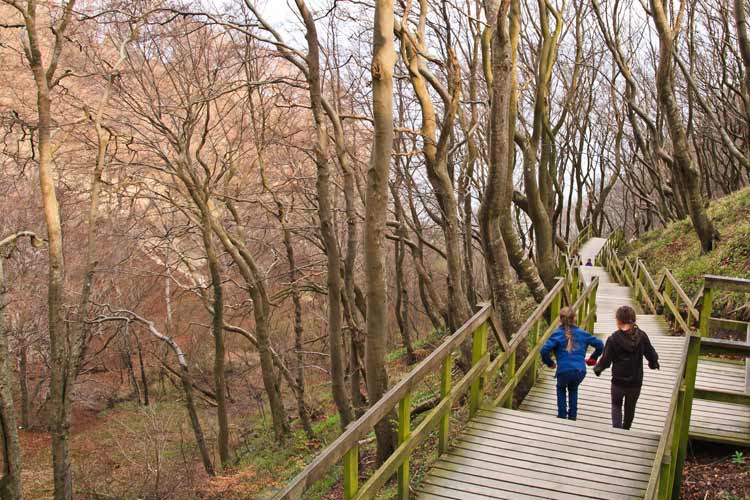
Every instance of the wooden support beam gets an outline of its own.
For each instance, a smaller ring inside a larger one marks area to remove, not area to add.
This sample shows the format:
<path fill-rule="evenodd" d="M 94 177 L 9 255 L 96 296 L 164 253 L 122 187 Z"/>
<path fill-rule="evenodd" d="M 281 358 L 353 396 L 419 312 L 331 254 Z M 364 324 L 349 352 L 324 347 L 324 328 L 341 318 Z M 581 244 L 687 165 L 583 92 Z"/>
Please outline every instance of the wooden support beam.
<path fill-rule="evenodd" d="M 714 390 L 696 388 L 694 392 L 694 398 L 699 399 L 720 402 L 736 404 L 750 406 L 750 394 L 741 393 L 732 391 Z"/>
<path fill-rule="evenodd" d="M 399 447 L 409 438 L 411 430 L 410 416 L 411 412 L 411 394 L 408 394 L 399 402 L 397 438 Z M 397 478 L 398 500 L 408 500 L 409 496 L 409 467 L 410 461 L 408 455 L 398 468 Z"/>
<path fill-rule="evenodd" d="M 344 456 L 343 471 L 344 476 L 343 478 L 344 500 L 351 500 L 358 491 L 358 477 L 359 451 L 358 444 L 354 444 L 347 452 Z"/>
<path fill-rule="evenodd" d="M 699 356 L 701 349 L 701 339 L 698 335 L 690 334 L 689 343 L 685 366 L 684 385 L 684 398 L 679 417 L 679 445 L 676 460 L 676 464 L 672 494 L 673 500 L 679 500 L 682 480 L 682 471 L 686 457 L 690 423 L 692 411 L 693 401 Z"/>
<path fill-rule="evenodd" d="M 712 317 L 709 320 L 709 327 L 712 328 L 725 330 L 734 331 L 745 333 L 750 326 L 750 322 L 739 321 L 720 318 Z"/>
<path fill-rule="evenodd" d="M 727 291 L 750 293 L 750 279 L 738 278 L 734 277 L 711 275 L 704 275 L 705 286 Z"/>
<path fill-rule="evenodd" d="M 472 366 L 476 366 L 485 355 L 487 351 L 487 324 L 483 323 L 473 332 L 472 355 Z M 479 376 L 471 382 L 470 390 L 469 411 L 470 418 L 475 415 L 480 406 L 483 392 L 482 381 L 483 377 Z"/>
<path fill-rule="evenodd" d="M 724 354 L 746 356 L 750 355 L 750 344 L 744 342 L 721 339 L 708 338 L 702 337 L 701 340 L 701 354 Z"/>
<path fill-rule="evenodd" d="M 699 326 L 698 330 L 701 337 L 708 337 L 709 333 L 709 319 L 711 316 L 712 310 L 713 294 L 714 294 L 713 290 L 706 281 L 704 288 L 703 302 L 701 307 L 701 311 L 699 321 Z"/>
<path fill-rule="evenodd" d="M 455 401 L 466 393 L 472 381 L 476 379 L 482 374 L 488 363 L 489 357 L 486 353 L 477 364 L 469 370 L 465 376 L 461 378 L 451 391 L 449 395 L 427 414 L 421 422 L 412 430 L 410 435 L 373 474 L 362 486 L 352 500 L 368 500 L 375 497 L 380 488 L 391 478 L 406 458 L 410 456 L 414 449 L 430 435 L 430 430 L 437 424 L 444 413 L 449 412 Z"/>
<path fill-rule="evenodd" d="M 450 392 L 452 383 L 452 377 L 453 357 L 449 356 L 444 360 L 441 372 L 441 399 L 445 399 Z M 438 453 L 443 454 L 448 450 L 450 422 L 450 412 L 446 412 L 441 418 L 439 430 L 438 449 Z"/>

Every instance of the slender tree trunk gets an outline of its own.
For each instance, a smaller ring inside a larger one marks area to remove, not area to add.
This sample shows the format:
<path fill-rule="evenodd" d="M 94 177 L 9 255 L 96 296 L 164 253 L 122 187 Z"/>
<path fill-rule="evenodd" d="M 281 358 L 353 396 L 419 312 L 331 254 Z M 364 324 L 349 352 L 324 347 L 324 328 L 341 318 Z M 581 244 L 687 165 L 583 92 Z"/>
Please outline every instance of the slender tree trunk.
<path fill-rule="evenodd" d="M 388 374 L 386 368 L 388 329 L 388 310 L 385 236 L 388 194 L 388 177 L 393 145 L 393 74 L 396 57 L 393 38 L 394 16 L 392 0 L 376 0 L 374 13 L 373 52 L 371 71 L 373 90 L 374 139 L 367 177 L 365 231 L 365 265 L 367 316 L 365 363 L 367 374 L 368 395 L 371 404 L 375 404 L 388 390 Z M 376 427 L 378 463 L 384 462 L 394 449 L 394 433 L 390 418 L 386 416 Z"/>
<path fill-rule="evenodd" d="M 136 334 L 135 338 L 138 351 L 139 365 L 140 368 L 141 384 L 143 388 L 143 400 L 144 406 L 149 406 L 150 402 L 149 389 L 149 382 L 146 373 L 144 360 L 143 355 L 143 351 L 140 340 Z"/>
<path fill-rule="evenodd" d="M 510 167 L 510 108 L 512 77 L 513 79 L 510 33 L 508 23 L 509 2 L 503 2 L 495 20 L 492 54 L 492 87 L 490 135 L 489 141 L 490 153 L 487 182 L 479 217 L 488 277 L 494 303 L 500 313 L 503 327 L 509 334 L 515 330 L 516 320 L 516 300 L 513 288 L 514 279 L 499 222 L 504 212 L 502 206 L 505 202 L 507 171 Z"/>
<path fill-rule="evenodd" d="M 269 401 L 274 430 L 277 440 L 282 441 L 290 432 L 289 424 L 283 402 L 278 380 L 275 374 L 273 354 L 270 343 L 270 332 L 269 317 L 271 304 L 266 291 L 263 277 L 252 255 L 248 249 L 239 239 L 234 236 L 210 214 L 208 206 L 194 192 L 190 195 L 198 205 L 204 216 L 208 217 L 212 229 L 237 266 L 247 286 L 249 294 L 253 304 L 253 315 L 255 319 L 257 347 L 259 355 L 263 382 Z M 227 202 L 227 206 L 236 218 L 236 213 L 231 202 Z"/>
<path fill-rule="evenodd" d="M 21 453 L 13 394 L 14 385 L 8 340 L 8 332 L 5 328 L 4 315 L 6 305 L 6 292 L 3 269 L 3 262 L 4 256 L 0 252 L 0 426 L 3 466 L 3 476 L 0 480 L 0 498 L 11 500 L 21 500 L 21 468 L 22 464 Z"/>
<path fill-rule="evenodd" d="M 28 344 L 24 341 L 19 349 L 19 375 L 20 397 L 21 425 L 24 429 L 28 429 L 30 426 L 30 407 L 31 403 L 28 388 Z"/>
<path fill-rule="evenodd" d="M 395 272 L 396 300 L 395 307 L 396 317 L 402 339 L 402 343 L 407 355 L 407 364 L 411 365 L 415 363 L 417 359 L 414 350 L 411 337 L 411 327 L 408 312 L 409 307 L 408 300 L 408 292 L 405 280 L 404 272 L 405 244 L 405 229 L 403 223 L 400 219 L 402 215 L 402 211 L 398 207 L 395 211 L 397 221 L 399 224 L 397 231 L 399 238 L 394 242 L 395 260 Z M 394 204 L 399 195 L 398 190 L 395 186 L 391 188 L 394 199 Z"/>
<path fill-rule="evenodd" d="M 290 384 L 294 388 L 301 425 L 309 439 L 313 439 L 314 435 L 307 406 L 305 400 L 305 377 L 303 345 L 304 331 L 302 317 L 302 306 L 298 282 L 298 273 L 291 232 L 286 222 L 286 217 L 283 205 L 274 195 L 277 207 L 277 216 L 282 227 L 283 242 L 285 246 L 289 268 L 289 279 L 292 289 L 292 298 L 294 309 L 294 329 L 295 335 L 294 339 L 295 353 L 295 385 Z"/>
<path fill-rule="evenodd" d="M 187 367 L 180 364 L 180 377 L 185 397 L 185 402 L 186 406 L 199 450 L 204 468 L 206 472 L 209 476 L 214 476 L 215 474 L 200 422 L 197 412 L 194 398 L 192 381 Z"/>
<path fill-rule="evenodd" d="M 231 456 L 229 441 L 229 427 L 226 392 L 225 362 L 226 354 L 224 342 L 224 312 L 223 289 L 219 262 L 214 244 L 209 221 L 204 218 L 201 227 L 205 252 L 207 259 L 213 293 L 212 302 L 212 333 L 214 340 L 214 361 L 213 374 L 217 407 L 218 435 L 218 447 L 220 460 L 222 467 L 226 467 L 229 463 Z"/>
<path fill-rule="evenodd" d="M 328 331 L 331 367 L 331 380 L 333 397 L 339 412 L 342 431 L 353 420 L 351 405 L 346 392 L 342 329 L 342 305 L 341 300 L 342 286 L 340 270 L 340 254 L 333 222 L 333 212 L 330 191 L 330 168 L 328 154 L 329 139 L 322 103 L 318 37 L 314 19 L 303 0 L 295 0 L 306 27 L 306 36 L 308 47 L 307 61 L 308 69 L 307 75 L 312 111 L 315 123 L 316 140 L 314 149 L 317 172 L 316 184 L 319 221 L 327 259 L 327 269 Z"/>
<path fill-rule="evenodd" d="M 747 94 L 747 98 L 750 98 L 750 39 L 748 38 L 746 12 L 745 9 L 745 0 L 734 0 L 735 25 L 738 39 L 738 43 L 744 67 L 744 76 L 745 90 Z"/>
<path fill-rule="evenodd" d="M 662 0 L 651 0 L 653 15 L 659 36 L 660 44 L 660 55 L 657 73 L 657 92 L 660 104 L 665 114 L 673 147 L 673 171 L 676 175 L 676 180 L 680 181 L 685 191 L 685 200 L 693 226 L 700 240 L 703 252 L 708 252 L 712 250 L 718 235 L 711 220 L 708 216 L 702 191 L 700 173 L 696 167 L 690 153 L 683 119 L 674 94 L 674 69 L 672 52 L 674 48 L 674 33 L 669 24 Z"/>
<path fill-rule="evenodd" d="M 55 183 L 52 168 L 51 140 L 50 135 L 52 125 L 51 106 L 46 77 L 41 65 L 33 67 L 37 85 L 39 179 L 42 195 L 43 211 L 47 229 L 49 271 L 48 278 L 48 324 L 51 356 L 50 407 L 50 427 L 52 450 L 54 493 L 55 500 L 71 500 L 73 496 L 69 452 L 69 432 L 70 426 L 72 381 L 70 377 L 70 354 L 66 346 L 68 330 L 64 315 L 64 297 L 65 265 L 63 252 L 62 229 L 59 205 L 55 191 Z"/>

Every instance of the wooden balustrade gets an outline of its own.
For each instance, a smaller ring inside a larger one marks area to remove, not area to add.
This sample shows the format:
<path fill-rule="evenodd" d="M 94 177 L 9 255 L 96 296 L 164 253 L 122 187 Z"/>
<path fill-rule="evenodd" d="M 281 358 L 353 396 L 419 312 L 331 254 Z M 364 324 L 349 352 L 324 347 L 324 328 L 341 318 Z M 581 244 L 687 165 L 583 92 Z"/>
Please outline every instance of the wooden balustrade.
<path fill-rule="evenodd" d="M 527 374 L 535 381 L 537 375 L 539 354 L 543 344 L 559 325 L 559 312 L 565 297 L 577 297 L 572 305 L 579 318 L 579 324 L 593 328 L 596 309 L 597 277 L 585 289 L 578 272 L 566 270 L 566 278 L 561 278 L 509 341 L 499 333 L 492 305 L 485 305 L 468 321 L 439 346 L 342 433 L 332 444 L 327 447 L 274 498 L 281 499 L 298 499 L 303 497 L 305 491 L 331 471 L 336 464 L 343 463 L 343 490 L 345 499 L 372 499 L 392 476 L 396 473 L 398 496 L 401 500 L 409 497 L 409 459 L 414 449 L 427 438 L 433 429 L 437 428 L 439 453 L 444 453 L 449 446 L 450 413 L 454 404 L 468 392 L 469 415 L 473 417 L 482 406 L 486 389 L 496 383 L 502 374 L 505 383 L 492 403 L 512 407 L 514 390 Z M 388 418 L 395 411 L 397 415 L 396 432 L 399 444 L 391 455 L 360 487 L 359 482 L 359 444 L 383 418 Z M 417 385 L 430 375 L 440 368 L 440 402 L 411 429 L 411 396 Z M 454 384 L 451 377 L 454 353 L 470 338 L 472 343 L 471 368 Z M 488 350 L 488 332 L 494 329 L 502 350 L 492 359 Z M 529 344 L 529 352 L 519 367 L 515 367 L 517 349 L 524 341 Z"/>
<path fill-rule="evenodd" d="M 636 260 L 634 265 L 627 257 L 621 260 L 617 255 L 615 242 L 609 240 L 600 257 L 601 262 L 618 282 L 627 284 L 634 288 L 636 298 L 649 313 L 669 313 L 674 319 L 675 324 L 688 336 L 674 387 L 664 430 L 661 437 L 645 498 L 662 500 L 679 498 L 683 467 L 686 455 L 693 399 L 703 399 L 750 406 L 750 323 L 712 317 L 712 303 L 717 290 L 750 293 L 750 280 L 730 277 L 708 275 L 704 276 L 704 285 L 695 298 L 690 298 L 669 270 L 664 270 L 661 279 L 657 282 L 640 259 Z M 744 393 L 716 389 L 708 390 L 695 387 L 699 357 L 718 354 L 746 356 L 746 387 Z M 710 327 L 747 332 L 746 342 L 740 342 L 708 338 Z M 696 307 L 702 301 L 700 312 Z"/>

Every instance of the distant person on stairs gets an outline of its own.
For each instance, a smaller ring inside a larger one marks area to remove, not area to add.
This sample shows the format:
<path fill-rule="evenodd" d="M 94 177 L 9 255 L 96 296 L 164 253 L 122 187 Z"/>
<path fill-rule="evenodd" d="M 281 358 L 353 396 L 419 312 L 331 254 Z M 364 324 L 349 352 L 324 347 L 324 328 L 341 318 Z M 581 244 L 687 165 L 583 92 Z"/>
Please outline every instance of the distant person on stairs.
<path fill-rule="evenodd" d="M 571 308 L 565 307 L 560 312 L 560 320 L 561 326 L 553 332 L 551 336 L 541 349 L 542 360 L 549 368 L 556 368 L 558 417 L 576 420 L 577 416 L 577 409 L 578 387 L 586 375 L 586 364 L 590 366 L 596 364 L 596 360 L 602 353 L 604 346 L 602 341 L 575 325 L 575 313 Z M 594 351 L 589 359 L 585 359 L 587 348 L 590 346 L 594 347 Z M 550 357 L 553 352 L 557 363 Z"/>
<path fill-rule="evenodd" d="M 594 373 L 598 376 L 612 364 L 611 406 L 613 427 L 617 428 L 630 429 L 634 418 L 636 406 L 641 390 L 643 379 L 643 357 L 647 360 L 650 369 L 659 369 L 658 355 L 650 342 L 649 337 L 636 325 L 636 314 L 633 308 L 629 306 L 620 306 L 616 312 L 616 324 L 618 329 L 607 339 L 603 354 L 594 368 Z"/>
<path fill-rule="evenodd" d="M 592 261 L 589 257 L 589 260 L 588 258 L 585 264 L 586 267 L 592 267 L 593 265 Z"/>

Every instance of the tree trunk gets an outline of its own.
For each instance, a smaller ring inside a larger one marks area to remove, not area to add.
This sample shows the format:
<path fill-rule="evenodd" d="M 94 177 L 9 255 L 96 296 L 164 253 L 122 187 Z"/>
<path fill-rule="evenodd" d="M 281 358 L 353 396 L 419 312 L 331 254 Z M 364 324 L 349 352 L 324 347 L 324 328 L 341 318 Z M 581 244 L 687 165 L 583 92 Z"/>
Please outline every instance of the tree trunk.
<path fill-rule="evenodd" d="M 193 393 L 193 384 L 187 366 L 180 364 L 180 377 L 184 392 L 186 405 L 196 441 L 201 457 L 204 468 L 206 472 L 209 476 L 214 476 L 215 474 L 202 429 L 196 408 Z"/>
<path fill-rule="evenodd" d="M 0 426 L 3 466 L 3 476 L 0 480 L 0 498 L 11 500 L 20 500 L 22 492 L 21 487 L 21 453 L 13 394 L 13 376 L 8 341 L 8 332 L 5 328 L 4 315 L 6 304 L 5 296 L 6 292 L 3 269 L 3 262 L 4 256 L 0 252 Z"/>
<path fill-rule="evenodd" d="M 19 349 L 19 377 L 20 395 L 21 399 L 20 403 L 21 419 L 21 425 L 23 429 L 28 429 L 30 426 L 30 410 L 31 402 L 28 389 L 28 345 L 24 341 Z"/>
<path fill-rule="evenodd" d="M 745 88 L 748 98 L 750 98 L 750 41 L 748 38 L 746 13 L 745 8 L 745 0 L 734 0 L 735 25 L 737 33 L 739 49 L 744 67 L 744 77 Z"/>
<path fill-rule="evenodd" d="M 148 379 L 146 373 L 144 360 L 143 355 L 143 350 L 138 336 L 136 334 L 135 338 L 138 351 L 139 365 L 140 368 L 141 384 L 143 388 L 143 402 L 144 406 L 149 406 L 150 402 L 149 389 L 149 384 Z"/>
<path fill-rule="evenodd" d="M 509 210 L 503 210 L 502 205 L 506 203 L 507 186 L 505 185 L 510 167 L 510 116 L 511 87 L 513 78 L 510 33 L 508 23 L 509 2 L 504 2 L 497 14 L 492 51 L 492 86 L 490 135 L 489 139 L 490 157 L 488 165 L 487 182 L 479 217 L 487 270 L 488 280 L 492 293 L 493 302 L 500 314 L 503 327 L 509 335 L 515 330 L 516 320 L 516 300 L 513 288 L 514 280 L 506 247 L 500 228 L 499 222 L 504 213 L 509 216 Z"/>
<path fill-rule="evenodd" d="M 403 213 L 401 208 L 397 207 L 395 211 L 397 221 L 399 224 L 397 230 L 398 239 L 394 241 L 395 264 L 395 275 L 396 297 L 395 309 L 397 321 L 402 340 L 403 347 L 406 351 L 407 363 L 409 365 L 414 364 L 417 360 L 411 337 L 411 326 L 408 313 L 409 308 L 408 299 L 408 292 L 404 274 L 405 242 L 405 229 L 402 221 L 400 220 Z M 393 185 L 392 192 L 395 204 L 401 204 L 397 200 L 399 195 L 397 187 Z"/>
<path fill-rule="evenodd" d="M 392 0 L 376 0 L 374 13 L 373 52 L 371 70 L 373 93 L 374 138 L 367 178 L 365 230 L 365 267 L 367 312 L 366 317 L 366 340 L 365 363 L 367 375 L 368 396 L 371 404 L 375 404 L 388 390 L 388 376 L 386 365 L 388 330 L 388 311 L 385 237 L 388 195 L 388 179 L 393 143 L 393 72 L 396 58 L 393 39 L 394 16 Z M 392 452 L 395 446 L 395 437 L 390 416 L 386 416 L 376 427 L 378 463 L 383 463 Z"/>
<path fill-rule="evenodd" d="M 46 76 L 40 64 L 33 67 L 37 87 L 39 178 L 42 195 L 44 217 L 47 228 L 49 270 L 48 279 L 48 326 L 50 341 L 51 363 L 50 400 L 50 429 L 52 448 L 54 494 L 55 500 L 69 500 L 73 499 L 69 452 L 69 434 L 71 411 L 71 395 L 73 387 L 70 371 L 70 354 L 66 346 L 68 330 L 64 315 L 64 293 L 65 271 L 62 236 L 62 229 L 59 205 L 55 191 L 55 183 L 52 167 L 51 139 L 50 134 L 52 125 L 51 106 Z"/>
<path fill-rule="evenodd" d="M 223 469 L 227 466 L 231 458 L 229 443 L 229 427 L 226 392 L 225 361 L 226 355 L 224 341 L 224 315 L 223 289 L 221 278 L 220 266 L 213 240 L 209 221 L 204 218 L 201 227 L 204 246 L 211 278 L 211 284 L 213 293 L 212 302 L 212 332 L 214 340 L 214 359 L 213 374 L 217 407 L 218 437 L 218 446 L 220 461 Z"/>
<path fill-rule="evenodd" d="M 449 47 L 449 58 L 448 62 L 450 101 L 446 106 L 438 138 L 435 108 L 426 81 L 420 69 L 420 60 L 424 47 L 415 46 L 415 40 L 424 40 L 424 32 L 413 35 L 407 32 L 407 25 L 404 21 L 399 32 L 401 38 L 402 56 L 408 67 L 411 82 L 419 102 L 422 116 L 421 133 L 424 138 L 423 150 L 428 178 L 441 211 L 441 223 L 445 241 L 448 276 L 448 304 L 450 328 L 455 332 L 471 315 L 471 310 L 464 284 L 464 267 L 461 260 L 461 250 L 463 243 L 459 233 L 458 204 L 451 174 L 448 167 L 449 143 L 451 128 L 458 110 L 460 90 L 460 79 L 459 68 L 453 50 Z M 426 17 L 427 2 L 422 0 L 419 16 Z M 420 21 L 420 27 L 424 27 L 424 22 Z"/>
<path fill-rule="evenodd" d="M 340 254 L 333 223 L 333 213 L 330 192 L 330 170 L 328 154 L 329 142 L 321 96 L 321 82 L 318 39 L 315 21 L 303 0 L 295 1 L 305 24 L 308 49 L 307 59 L 308 69 L 307 76 L 313 117 L 315 122 L 316 142 L 314 147 L 317 170 L 316 184 L 319 221 L 327 259 L 327 269 L 328 331 L 331 367 L 331 381 L 333 397 L 340 415 L 340 424 L 343 431 L 352 420 L 351 404 L 347 397 L 344 375 L 345 375 L 342 330 L 342 307 L 341 298 L 342 286 L 340 270 Z"/>
<path fill-rule="evenodd" d="M 295 335 L 294 340 L 296 365 L 295 370 L 295 382 L 292 386 L 294 390 L 301 424 L 308 438 L 312 439 L 314 435 L 307 406 L 305 400 L 305 378 L 303 344 L 304 331 L 302 317 L 302 304 L 297 281 L 298 275 L 296 260 L 291 238 L 291 232 L 286 222 L 286 217 L 283 205 L 273 194 L 277 207 L 277 216 L 282 227 L 283 240 L 286 251 L 289 268 L 289 279 L 292 290 L 291 294 L 294 308 L 294 329 Z"/>
<path fill-rule="evenodd" d="M 660 46 L 660 54 L 657 75 L 657 95 L 664 112 L 673 146 L 673 153 L 674 159 L 672 167 L 676 180 L 680 181 L 685 191 L 685 200 L 693 226 L 701 242 L 701 246 L 704 253 L 711 251 L 718 236 L 712 222 L 708 216 L 701 187 L 701 178 L 700 173 L 696 167 L 690 153 L 683 119 L 674 94 L 674 74 L 673 57 L 674 33 L 668 21 L 662 0 L 651 0 L 653 15 L 659 36 Z"/>

